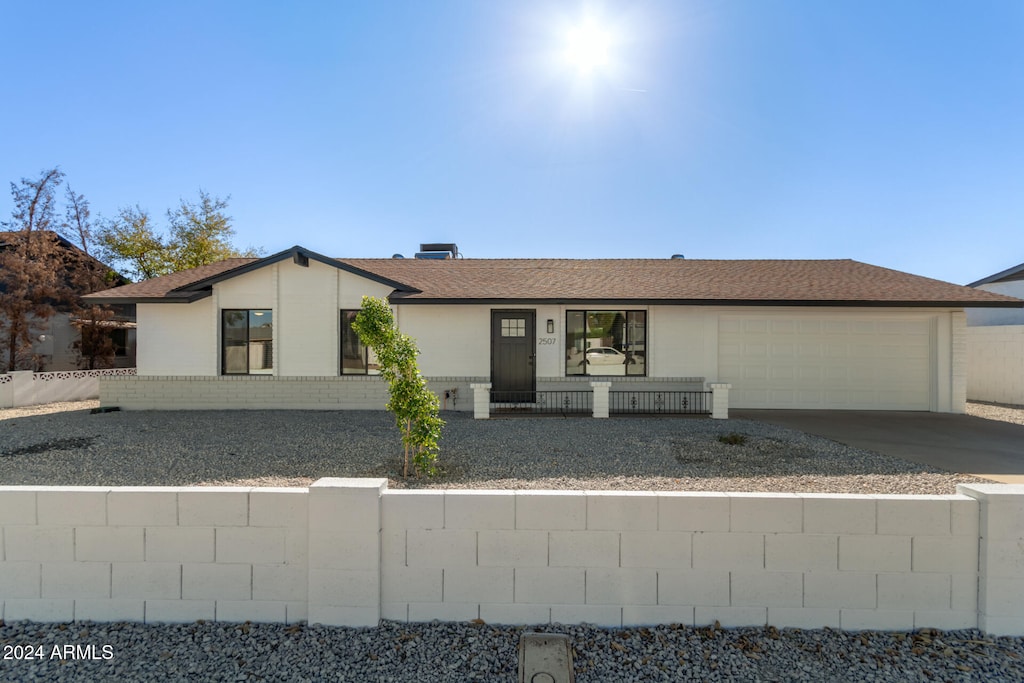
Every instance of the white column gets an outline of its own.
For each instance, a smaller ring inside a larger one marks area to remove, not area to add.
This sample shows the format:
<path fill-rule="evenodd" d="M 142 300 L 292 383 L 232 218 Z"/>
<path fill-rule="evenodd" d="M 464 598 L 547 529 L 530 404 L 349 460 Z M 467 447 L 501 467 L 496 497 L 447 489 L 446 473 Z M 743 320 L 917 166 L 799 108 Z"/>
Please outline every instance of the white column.
<path fill-rule="evenodd" d="M 729 391 L 732 385 L 727 383 L 713 383 L 709 385 L 712 392 L 712 410 L 711 417 L 714 419 L 728 419 L 729 397 Z"/>
<path fill-rule="evenodd" d="M 308 622 L 334 626 L 375 627 L 379 625 L 381 613 L 380 582 L 381 494 L 387 487 L 387 479 L 323 478 L 309 486 L 308 538 Z"/>
<path fill-rule="evenodd" d="M 593 418 L 609 418 L 609 390 L 611 385 L 611 381 L 591 381 L 590 384 L 593 390 Z"/>
<path fill-rule="evenodd" d="M 490 411 L 490 392 L 492 385 L 491 383 L 474 383 L 470 385 L 474 393 L 474 419 L 488 419 Z"/>

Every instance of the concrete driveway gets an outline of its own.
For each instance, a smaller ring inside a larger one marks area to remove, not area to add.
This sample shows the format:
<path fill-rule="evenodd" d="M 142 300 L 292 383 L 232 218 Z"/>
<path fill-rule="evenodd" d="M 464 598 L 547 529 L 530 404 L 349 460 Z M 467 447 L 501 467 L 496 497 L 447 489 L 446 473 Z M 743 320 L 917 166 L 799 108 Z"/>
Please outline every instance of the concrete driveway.
<path fill-rule="evenodd" d="M 1004 483 L 1024 484 L 1024 426 L 965 415 L 921 412 L 875 411 L 781 410 L 732 410 L 729 417 L 761 421 L 803 431 L 852 446 L 959 473 L 971 474 Z"/>

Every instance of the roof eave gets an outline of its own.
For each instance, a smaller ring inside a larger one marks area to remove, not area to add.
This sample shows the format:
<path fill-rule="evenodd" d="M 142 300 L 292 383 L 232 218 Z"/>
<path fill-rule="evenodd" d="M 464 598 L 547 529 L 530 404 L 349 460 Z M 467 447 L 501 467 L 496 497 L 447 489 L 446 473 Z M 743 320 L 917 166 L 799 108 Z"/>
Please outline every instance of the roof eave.
<path fill-rule="evenodd" d="M 86 295 L 81 298 L 95 304 L 149 304 L 153 303 L 162 304 L 191 303 L 211 296 L 212 290 L 208 289 L 194 292 L 183 293 L 175 296 L 156 296 L 125 297 Z"/>
<path fill-rule="evenodd" d="M 388 301 L 397 304 L 434 304 L 467 305 L 471 304 L 502 305 L 544 304 L 557 305 L 668 305 L 707 306 L 753 306 L 878 307 L 951 308 L 957 309 L 970 308 L 1024 308 L 1024 300 L 1010 301 L 923 301 L 901 300 L 833 300 L 779 299 L 678 299 L 654 298 L 459 298 L 427 297 L 392 295 Z"/>

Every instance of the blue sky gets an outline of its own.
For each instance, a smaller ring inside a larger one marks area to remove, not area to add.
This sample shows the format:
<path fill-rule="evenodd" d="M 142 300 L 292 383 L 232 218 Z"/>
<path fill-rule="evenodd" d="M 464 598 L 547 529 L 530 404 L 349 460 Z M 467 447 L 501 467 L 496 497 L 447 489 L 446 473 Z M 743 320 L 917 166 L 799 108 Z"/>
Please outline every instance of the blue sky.
<path fill-rule="evenodd" d="M 469 257 L 666 257 L 679 252 L 690 258 L 851 258 L 962 284 L 1024 261 L 1024 2 L 705 0 L 562 2 L 523 0 L 434 0 L 427 2 L 3 2 L 0 71 L 4 88 L 0 117 L 0 179 L 6 184 L 58 164 L 96 213 L 111 217 L 119 207 L 138 204 L 157 215 L 201 189 L 229 200 L 240 246 L 258 245 L 270 253 L 298 243 L 328 255 L 362 257 L 414 254 L 420 242 L 453 241 Z M 605 63 L 585 71 L 566 60 L 567 35 L 580 24 L 599 27 L 607 42 Z M 0 196 L 0 217 L 11 215 L 10 194 Z"/>

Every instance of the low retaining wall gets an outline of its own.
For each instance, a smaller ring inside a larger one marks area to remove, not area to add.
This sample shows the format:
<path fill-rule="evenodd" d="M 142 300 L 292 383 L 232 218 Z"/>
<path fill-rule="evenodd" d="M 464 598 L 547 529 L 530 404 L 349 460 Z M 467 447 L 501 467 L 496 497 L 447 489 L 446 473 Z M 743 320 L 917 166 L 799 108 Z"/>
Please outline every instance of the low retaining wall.
<path fill-rule="evenodd" d="M 1024 325 L 1003 325 L 983 327 L 968 327 L 967 384 L 967 399 L 1008 404 L 1024 405 Z"/>
<path fill-rule="evenodd" d="M 62 371 L 42 373 L 34 373 L 30 371 L 18 371 L 0 376 L 0 408 L 9 408 L 65 401 L 75 401 L 99 398 L 100 393 L 99 382 L 101 378 L 123 378 L 135 374 L 135 368 L 115 368 L 111 369 Z"/>
<path fill-rule="evenodd" d="M 3 554 L 0 564 L 0 606 L 4 620 L 263 621 L 373 626 L 382 618 L 413 621 L 482 619 L 491 623 L 592 623 L 609 626 L 661 623 L 827 627 L 847 629 L 980 628 L 994 635 L 1024 635 L 1024 485 L 964 485 L 952 496 L 429 490 L 388 490 L 384 479 L 323 479 L 308 488 L 204 488 L 0 487 Z"/>

